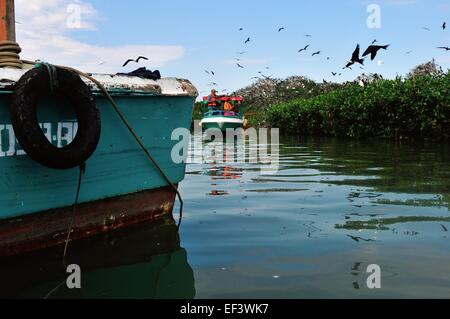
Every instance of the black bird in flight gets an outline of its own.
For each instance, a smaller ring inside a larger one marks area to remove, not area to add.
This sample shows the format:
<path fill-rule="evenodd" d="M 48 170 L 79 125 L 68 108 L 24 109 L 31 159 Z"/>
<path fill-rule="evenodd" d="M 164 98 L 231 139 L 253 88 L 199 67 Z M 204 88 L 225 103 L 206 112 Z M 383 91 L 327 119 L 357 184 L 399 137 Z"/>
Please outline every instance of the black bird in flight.
<path fill-rule="evenodd" d="M 247 39 L 244 43 L 246 44 L 250 42 L 250 37 L 248 38 Z"/>
<path fill-rule="evenodd" d="M 352 55 L 352 57 L 350 61 L 348 61 L 347 66 L 346 64 L 345 68 L 350 68 L 351 70 L 350 66 L 356 63 L 358 63 L 362 65 L 364 65 L 364 59 L 362 59 L 359 57 L 360 53 L 360 48 L 359 44 L 358 44 L 355 50 Z"/>
<path fill-rule="evenodd" d="M 422 29 L 427 31 L 431 31 L 431 29 L 427 27 L 423 27 Z"/>
<path fill-rule="evenodd" d="M 245 68 L 243 66 L 238 63 L 236 63 L 239 68 Z"/>
<path fill-rule="evenodd" d="M 414 51 L 409 51 L 404 54 L 407 54 L 408 55 L 412 53 Z"/>
<path fill-rule="evenodd" d="M 306 51 L 310 46 L 311 45 L 306 45 L 306 46 L 298 51 L 299 53 L 303 51 Z"/>
<path fill-rule="evenodd" d="M 210 74 L 210 72 L 206 70 L 205 71 L 204 69 L 205 73 Z"/>
<path fill-rule="evenodd" d="M 278 29 L 278 32 L 280 32 L 286 29 L 284 28 L 286 27 L 282 27 Z"/>
<path fill-rule="evenodd" d="M 243 31 L 244 30 L 241 26 L 241 28 L 239 28 L 239 31 Z"/>
<path fill-rule="evenodd" d="M 238 55 L 243 55 L 247 52 L 237 52 Z"/>
<path fill-rule="evenodd" d="M 213 71 L 211 71 L 211 73 L 214 77 L 215 76 L 215 72 Z"/>
<path fill-rule="evenodd" d="M 442 29 L 445 30 L 447 25 L 446 26 L 446 22 L 444 22 L 442 26 Z"/>
<path fill-rule="evenodd" d="M 312 35 L 306 34 L 305 33 L 305 37 L 312 38 Z"/>
<path fill-rule="evenodd" d="M 337 75 L 337 72 L 332 72 L 332 75 L 335 76 Z"/>
<path fill-rule="evenodd" d="M 448 47 L 438 47 L 438 49 L 443 49 L 447 51 L 450 51 L 450 48 Z"/>
<path fill-rule="evenodd" d="M 382 49 L 387 50 L 390 45 L 381 46 L 375 45 L 370 45 L 366 50 L 363 55 L 363 57 L 367 56 L 367 55 L 371 54 L 371 60 L 373 61 L 375 58 L 379 50 Z"/>
<path fill-rule="evenodd" d="M 124 67 L 130 63 L 130 62 L 134 62 L 139 63 L 139 62 L 141 59 L 146 60 L 148 61 L 149 59 L 143 56 L 139 56 L 136 60 L 130 59 L 125 62 L 122 67 Z"/>
<path fill-rule="evenodd" d="M 375 40 L 373 40 L 371 44 L 373 45 L 374 44 L 378 41 L 377 40 L 376 38 Z"/>
<path fill-rule="evenodd" d="M 318 52 L 315 52 L 311 55 L 313 56 L 318 55 L 322 52 L 320 51 L 316 51 Z"/>

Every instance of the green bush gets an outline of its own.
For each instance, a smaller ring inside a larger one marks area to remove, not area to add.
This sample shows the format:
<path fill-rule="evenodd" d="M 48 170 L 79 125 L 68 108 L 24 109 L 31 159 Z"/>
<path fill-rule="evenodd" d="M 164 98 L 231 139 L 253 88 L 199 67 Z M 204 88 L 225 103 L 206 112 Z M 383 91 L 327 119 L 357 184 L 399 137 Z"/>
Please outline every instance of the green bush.
<path fill-rule="evenodd" d="M 391 139 L 410 139 L 414 138 L 440 140 L 450 140 L 450 74 L 438 76 L 427 75 L 411 77 L 404 80 L 400 78 L 393 80 L 378 80 L 364 87 L 354 83 L 342 87 L 330 92 L 306 99 L 296 99 L 286 103 L 275 104 L 267 109 L 267 120 L 272 127 L 279 127 L 282 131 L 304 135 L 316 135 L 358 138 L 377 137 Z"/>

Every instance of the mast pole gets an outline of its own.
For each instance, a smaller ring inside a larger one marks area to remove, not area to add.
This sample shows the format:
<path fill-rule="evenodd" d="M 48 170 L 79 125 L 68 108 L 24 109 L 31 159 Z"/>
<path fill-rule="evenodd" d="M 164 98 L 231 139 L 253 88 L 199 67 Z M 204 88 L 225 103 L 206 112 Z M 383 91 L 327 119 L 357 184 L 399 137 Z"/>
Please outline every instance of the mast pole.
<path fill-rule="evenodd" d="M 0 0 L 0 41 L 16 41 L 15 23 L 15 19 L 14 0 Z"/>

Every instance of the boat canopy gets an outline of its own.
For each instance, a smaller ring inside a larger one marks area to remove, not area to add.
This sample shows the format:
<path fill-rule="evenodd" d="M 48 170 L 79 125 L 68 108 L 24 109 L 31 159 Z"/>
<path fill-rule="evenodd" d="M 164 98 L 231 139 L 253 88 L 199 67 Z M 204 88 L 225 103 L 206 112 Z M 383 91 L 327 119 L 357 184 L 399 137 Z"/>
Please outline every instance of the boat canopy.
<path fill-rule="evenodd" d="M 219 97 L 215 100 L 225 102 L 230 100 L 234 102 L 238 102 L 238 104 L 241 104 L 243 102 L 244 98 L 241 96 L 221 96 Z M 208 96 L 204 97 L 203 98 L 203 102 L 208 102 Z"/>

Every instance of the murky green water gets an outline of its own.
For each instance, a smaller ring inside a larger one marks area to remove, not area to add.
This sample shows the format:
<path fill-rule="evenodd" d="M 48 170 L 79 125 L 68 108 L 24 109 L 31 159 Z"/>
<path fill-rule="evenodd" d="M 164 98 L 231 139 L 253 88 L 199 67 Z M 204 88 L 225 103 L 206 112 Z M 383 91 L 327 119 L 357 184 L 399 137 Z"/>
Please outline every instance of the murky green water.
<path fill-rule="evenodd" d="M 181 187 L 185 200 L 184 218 L 179 234 L 172 219 L 163 220 L 157 225 L 143 225 L 72 246 L 72 258 L 87 270 L 81 290 L 69 291 L 61 286 L 50 297 L 186 298 L 319 298 L 450 297 L 450 149 L 448 145 L 397 145 L 381 142 L 365 143 L 331 140 L 303 140 L 286 138 L 281 141 L 280 170 L 274 174 L 261 174 L 259 165 L 246 163 L 219 163 L 189 164 L 186 178 Z M 49 252 L 2 265 L 0 296 L 44 297 L 65 278 L 60 265 L 46 261 L 57 252 Z M 366 270 L 370 264 L 378 264 L 382 269 L 381 289 L 369 289 L 366 284 L 369 275 Z M 28 270 L 31 262 L 38 269 Z"/>

